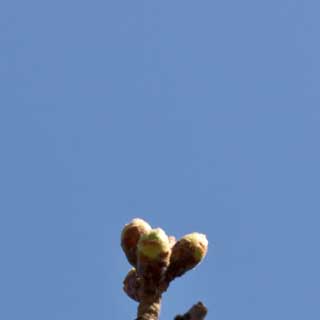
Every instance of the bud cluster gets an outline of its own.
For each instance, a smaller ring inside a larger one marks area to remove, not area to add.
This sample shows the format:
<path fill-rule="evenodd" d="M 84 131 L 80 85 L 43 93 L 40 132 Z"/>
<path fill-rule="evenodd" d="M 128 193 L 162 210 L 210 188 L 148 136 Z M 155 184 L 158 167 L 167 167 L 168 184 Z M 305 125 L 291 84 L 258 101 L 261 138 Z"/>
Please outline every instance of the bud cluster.
<path fill-rule="evenodd" d="M 169 236 L 160 228 L 153 229 L 147 222 L 141 219 L 133 219 L 129 224 L 125 225 L 121 235 L 121 245 L 129 262 L 134 268 L 128 274 L 124 282 L 124 289 L 129 296 L 133 299 L 139 301 L 139 289 L 143 280 L 164 289 L 160 289 L 160 291 L 165 289 L 173 279 L 182 275 L 192 269 L 202 261 L 207 253 L 208 245 L 208 241 L 205 235 L 196 232 L 186 235 L 177 241 L 174 236 Z M 161 281 L 167 282 L 162 286 Z"/>

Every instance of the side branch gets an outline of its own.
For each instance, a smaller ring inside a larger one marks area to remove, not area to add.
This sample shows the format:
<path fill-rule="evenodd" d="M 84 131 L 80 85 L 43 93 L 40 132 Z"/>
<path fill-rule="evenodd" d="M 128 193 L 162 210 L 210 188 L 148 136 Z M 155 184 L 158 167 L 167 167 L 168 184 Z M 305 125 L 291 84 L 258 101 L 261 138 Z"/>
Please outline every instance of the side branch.
<path fill-rule="evenodd" d="M 183 315 L 177 315 L 174 320 L 204 320 L 207 314 L 207 309 L 203 303 L 201 302 L 199 302 L 193 306 L 188 312 Z"/>

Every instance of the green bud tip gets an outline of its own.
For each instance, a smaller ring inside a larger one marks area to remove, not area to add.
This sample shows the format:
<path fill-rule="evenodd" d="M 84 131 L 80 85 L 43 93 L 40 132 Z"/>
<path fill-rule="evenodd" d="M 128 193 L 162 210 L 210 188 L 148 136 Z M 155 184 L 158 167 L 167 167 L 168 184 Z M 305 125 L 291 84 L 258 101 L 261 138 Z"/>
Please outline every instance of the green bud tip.
<path fill-rule="evenodd" d="M 151 259 L 155 259 L 170 252 L 170 242 L 168 237 L 164 231 L 160 228 L 155 228 L 157 229 L 153 229 L 148 233 L 146 234 L 141 237 L 138 243 L 138 253 Z"/>
<path fill-rule="evenodd" d="M 208 248 L 208 241 L 206 235 L 195 232 L 194 233 L 188 234 L 184 236 L 181 240 L 187 241 L 191 248 L 192 248 L 194 257 L 197 261 L 201 261 L 205 256 L 207 252 Z"/>

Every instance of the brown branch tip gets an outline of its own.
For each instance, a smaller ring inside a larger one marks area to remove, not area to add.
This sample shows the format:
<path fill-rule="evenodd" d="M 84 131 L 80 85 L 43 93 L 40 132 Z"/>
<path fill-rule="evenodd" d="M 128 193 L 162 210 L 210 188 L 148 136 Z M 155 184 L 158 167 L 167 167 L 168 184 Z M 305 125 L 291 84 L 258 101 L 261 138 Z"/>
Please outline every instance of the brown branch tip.
<path fill-rule="evenodd" d="M 174 320 L 203 320 L 207 314 L 207 309 L 202 302 L 199 302 L 193 306 L 188 312 L 183 315 L 177 315 Z"/>
<path fill-rule="evenodd" d="M 174 236 L 167 236 L 165 232 L 159 228 L 153 229 L 148 223 L 141 219 L 133 219 L 129 224 L 125 225 L 121 235 L 121 246 L 129 262 L 133 267 L 124 279 L 124 290 L 128 296 L 139 303 L 137 315 L 137 320 L 158 320 L 160 313 L 162 295 L 168 288 L 171 282 L 178 277 L 180 277 L 200 263 L 206 255 L 208 247 L 208 242 L 205 235 L 196 232 L 186 235 L 177 241 Z M 183 315 L 176 316 L 174 320 L 203 320 L 207 313 L 207 308 L 200 302 L 192 307 L 188 312 Z"/>

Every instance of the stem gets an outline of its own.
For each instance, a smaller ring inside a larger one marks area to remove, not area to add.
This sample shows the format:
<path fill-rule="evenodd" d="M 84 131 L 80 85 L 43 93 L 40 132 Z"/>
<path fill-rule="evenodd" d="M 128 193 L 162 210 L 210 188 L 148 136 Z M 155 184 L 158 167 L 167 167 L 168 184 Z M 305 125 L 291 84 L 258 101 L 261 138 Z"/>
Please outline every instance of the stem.
<path fill-rule="evenodd" d="M 136 320 L 157 320 L 159 319 L 161 304 L 161 296 L 156 297 L 154 296 L 144 296 L 140 302 L 138 309 L 138 316 Z"/>

